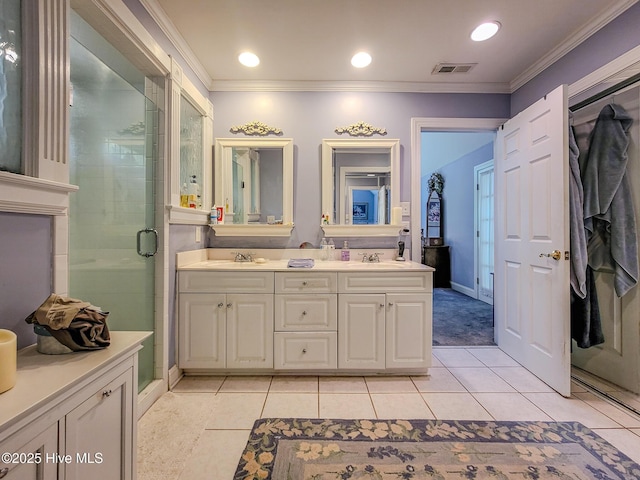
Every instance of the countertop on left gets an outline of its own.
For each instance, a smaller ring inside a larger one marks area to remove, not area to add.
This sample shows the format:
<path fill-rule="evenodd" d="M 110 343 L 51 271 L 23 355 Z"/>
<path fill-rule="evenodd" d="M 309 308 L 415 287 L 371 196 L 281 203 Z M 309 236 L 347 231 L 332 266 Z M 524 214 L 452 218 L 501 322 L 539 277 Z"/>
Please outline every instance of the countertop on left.
<path fill-rule="evenodd" d="M 152 334 L 152 332 L 138 331 L 111 331 L 111 345 L 103 350 L 76 352 L 59 355 L 49 355 L 38 353 L 34 344 L 19 351 L 17 361 L 17 381 L 14 387 L 0 395 L 0 432 L 4 431 L 6 427 L 26 417 L 53 398 L 81 383 L 106 364 L 142 348 L 141 343 Z"/>

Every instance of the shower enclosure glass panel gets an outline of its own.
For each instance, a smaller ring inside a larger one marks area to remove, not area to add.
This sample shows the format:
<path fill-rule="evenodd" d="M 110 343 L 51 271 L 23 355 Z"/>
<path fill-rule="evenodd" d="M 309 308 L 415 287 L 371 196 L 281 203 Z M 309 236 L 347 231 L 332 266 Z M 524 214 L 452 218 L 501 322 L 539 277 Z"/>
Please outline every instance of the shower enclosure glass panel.
<path fill-rule="evenodd" d="M 111 313 L 106 322 L 111 330 L 154 331 L 154 256 L 139 255 L 156 250 L 157 239 L 154 233 L 154 168 L 157 161 L 157 135 L 160 112 L 153 102 L 144 96 L 145 83 L 150 81 L 87 25 L 83 25 L 78 37 L 71 38 L 71 78 L 73 89 L 70 130 L 70 181 L 81 188 L 71 197 L 69 238 L 70 278 L 69 295 L 92 303 Z M 139 389 L 143 389 L 154 379 L 154 339 L 152 335 L 139 353 Z"/>

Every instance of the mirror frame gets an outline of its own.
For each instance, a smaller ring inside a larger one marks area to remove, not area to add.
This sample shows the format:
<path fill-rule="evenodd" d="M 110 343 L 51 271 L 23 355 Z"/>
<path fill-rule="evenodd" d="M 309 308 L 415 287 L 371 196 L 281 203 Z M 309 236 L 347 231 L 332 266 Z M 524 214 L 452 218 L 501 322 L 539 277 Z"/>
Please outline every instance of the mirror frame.
<path fill-rule="evenodd" d="M 215 142 L 214 179 L 214 204 L 219 205 L 225 205 L 225 199 L 232 196 L 233 189 L 232 184 L 232 149 L 237 147 L 260 148 L 281 148 L 283 153 L 283 207 L 282 224 L 275 225 L 265 224 L 227 224 L 211 225 L 217 236 L 289 236 L 293 227 L 293 139 L 289 138 L 217 138 Z"/>
<path fill-rule="evenodd" d="M 321 160 L 322 168 L 322 184 L 321 188 L 322 198 L 322 212 L 334 212 L 333 192 L 335 183 L 333 168 L 333 155 L 334 149 L 359 151 L 369 149 L 379 151 L 388 150 L 390 158 L 391 182 L 391 209 L 400 206 L 400 139 L 323 139 Z M 349 225 L 330 223 L 330 224 L 320 224 L 326 236 L 344 237 L 355 236 L 361 237 L 366 236 L 397 236 L 402 226 L 390 224 L 380 225 Z"/>

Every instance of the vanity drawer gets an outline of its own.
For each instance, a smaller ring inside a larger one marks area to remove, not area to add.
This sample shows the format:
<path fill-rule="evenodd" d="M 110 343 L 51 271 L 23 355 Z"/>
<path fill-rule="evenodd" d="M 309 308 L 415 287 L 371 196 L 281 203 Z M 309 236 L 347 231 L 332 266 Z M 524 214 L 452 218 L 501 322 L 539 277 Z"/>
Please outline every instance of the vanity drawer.
<path fill-rule="evenodd" d="M 202 271 L 181 271 L 179 274 L 179 292 L 208 293 L 273 293 L 274 289 L 274 273 L 265 271 L 245 272 L 224 272 Z"/>
<path fill-rule="evenodd" d="M 337 275 L 335 272 L 322 272 L 318 273 L 304 272 L 275 272 L 275 289 L 276 293 L 336 293 Z"/>
<path fill-rule="evenodd" d="M 302 331 L 337 330 L 337 294 L 287 294 L 285 295 L 276 295 L 275 308 L 275 327 L 276 331 Z"/>
<path fill-rule="evenodd" d="M 274 337 L 274 370 L 307 369 L 337 369 L 337 332 L 275 332 Z"/>
<path fill-rule="evenodd" d="M 338 273 L 338 289 L 339 293 L 427 293 L 433 291 L 432 282 L 432 272 L 428 271 L 418 272 L 388 272 L 370 273 L 361 272 L 347 273 Z"/>

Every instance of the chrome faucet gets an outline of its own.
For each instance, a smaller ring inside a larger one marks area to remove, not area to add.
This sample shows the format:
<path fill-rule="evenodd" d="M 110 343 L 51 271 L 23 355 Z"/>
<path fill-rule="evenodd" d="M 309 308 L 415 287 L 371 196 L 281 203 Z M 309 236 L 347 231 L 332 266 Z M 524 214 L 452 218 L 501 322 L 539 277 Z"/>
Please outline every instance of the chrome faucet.
<path fill-rule="evenodd" d="M 378 252 L 370 254 L 364 253 L 361 254 L 363 258 L 362 257 L 362 262 L 365 263 L 379 263 L 380 261 L 380 255 L 383 255 L 383 253 L 376 253 Z"/>
<path fill-rule="evenodd" d="M 252 262 L 254 253 L 248 253 L 250 252 L 245 253 L 237 252 L 233 252 L 231 253 L 236 255 L 235 256 L 234 262 Z"/>

